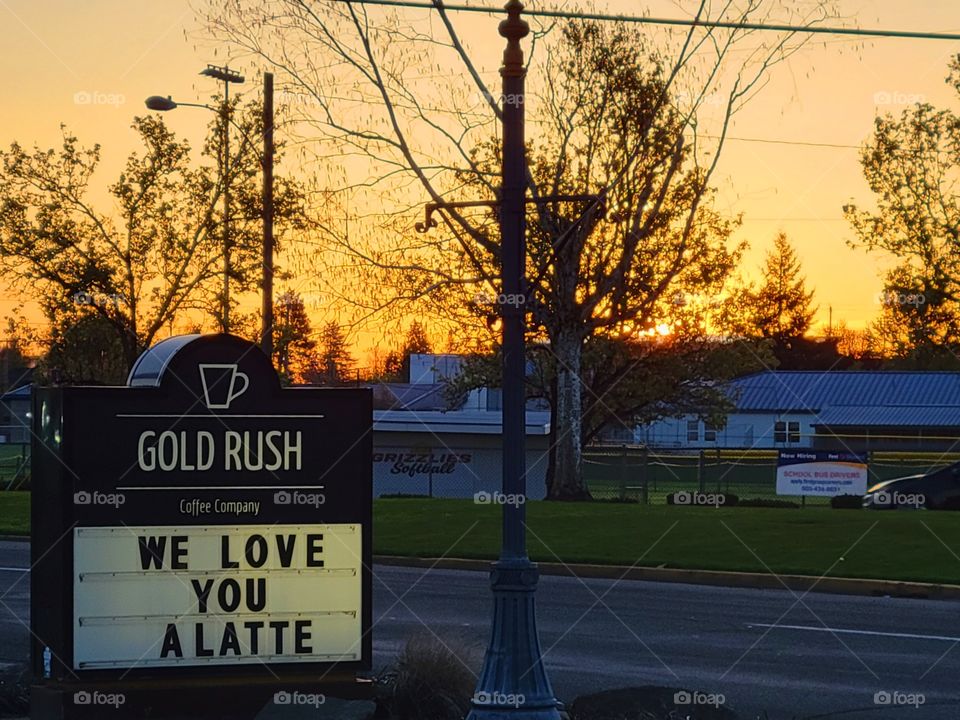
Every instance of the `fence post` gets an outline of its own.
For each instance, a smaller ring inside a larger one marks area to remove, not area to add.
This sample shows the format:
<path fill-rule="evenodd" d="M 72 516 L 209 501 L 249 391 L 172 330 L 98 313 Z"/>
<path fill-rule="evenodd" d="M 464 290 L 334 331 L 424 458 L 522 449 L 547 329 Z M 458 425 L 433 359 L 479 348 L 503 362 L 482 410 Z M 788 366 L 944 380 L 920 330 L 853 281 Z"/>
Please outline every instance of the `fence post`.
<path fill-rule="evenodd" d="M 624 501 L 626 498 L 627 472 L 627 446 L 625 444 L 621 446 L 620 468 L 619 479 L 619 497 L 620 501 Z"/>
<path fill-rule="evenodd" d="M 715 459 L 716 491 L 719 495 L 722 491 L 721 488 L 721 484 L 723 476 L 721 462 L 721 452 L 719 448 L 715 448 Z M 729 473 L 724 474 L 728 477 Z M 727 482 L 729 485 L 729 480 Z"/>
<path fill-rule="evenodd" d="M 697 472 L 699 491 L 702 495 L 705 491 L 705 453 L 702 449 L 699 451 Z"/>
<path fill-rule="evenodd" d="M 645 505 L 649 504 L 649 498 L 648 485 L 649 481 L 648 462 L 648 450 L 645 446 L 642 451 L 641 460 L 641 474 L 640 478 L 641 486 L 641 503 Z"/>

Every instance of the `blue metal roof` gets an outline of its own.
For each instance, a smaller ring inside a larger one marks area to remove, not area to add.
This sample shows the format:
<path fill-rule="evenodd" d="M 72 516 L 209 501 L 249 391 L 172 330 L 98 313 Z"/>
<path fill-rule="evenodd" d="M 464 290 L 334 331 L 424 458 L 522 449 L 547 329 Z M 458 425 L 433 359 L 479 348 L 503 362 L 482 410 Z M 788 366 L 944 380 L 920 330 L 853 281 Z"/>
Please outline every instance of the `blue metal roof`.
<path fill-rule="evenodd" d="M 734 380 L 730 385 L 739 412 L 800 412 L 821 413 L 825 408 L 841 406 L 865 408 L 902 406 L 947 408 L 960 405 L 960 372 L 846 371 L 766 371 Z"/>
<path fill-rule="evenodd" d="M 956 406 L 941 407 L 933 406 L 838 406 L 827 408 L 817 414 L 813 424 L 834 427 L 860 427 L 864 426 L 887 427 L 960 428 L 960 407 Z"/>
<path fill-rule="evenodd" d="M 31 397 L 32 389 L 32 385 L 27 384 L 7 392 L 0 396 L 0 400 L 4 401 L 17 400 L 29 400 Z"/>

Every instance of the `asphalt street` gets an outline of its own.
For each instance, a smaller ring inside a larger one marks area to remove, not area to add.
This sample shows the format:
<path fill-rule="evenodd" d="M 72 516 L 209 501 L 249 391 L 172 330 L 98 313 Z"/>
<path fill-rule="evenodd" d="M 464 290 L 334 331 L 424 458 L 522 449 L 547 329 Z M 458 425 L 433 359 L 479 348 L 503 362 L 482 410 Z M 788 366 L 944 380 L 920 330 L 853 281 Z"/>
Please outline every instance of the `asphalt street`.
<path fill-rule="evenodd" d="M 721 695 L 742 717 L 797 718 L 834 717 L 855 720 L 866 718 L 919 720 L 960 717 L 960 617 L 957 602 L 847 596 L 628 581 L 543 577 L 538 596 L 538 617 L 544 658 L 558 697 L 569 703 L 579 694 L 624 686 L 657 685 Z M 444 642 L 472 668 L 478 669 L 487 638 L 491 606 L 485 573 L 378 566 L 374 568 L 374 664 L 384 666 L 412 634 L 428 634 Z M 0 542 L 0 666 L 24 664 L 28 650 L 28 546 L 24 543 Z"/>

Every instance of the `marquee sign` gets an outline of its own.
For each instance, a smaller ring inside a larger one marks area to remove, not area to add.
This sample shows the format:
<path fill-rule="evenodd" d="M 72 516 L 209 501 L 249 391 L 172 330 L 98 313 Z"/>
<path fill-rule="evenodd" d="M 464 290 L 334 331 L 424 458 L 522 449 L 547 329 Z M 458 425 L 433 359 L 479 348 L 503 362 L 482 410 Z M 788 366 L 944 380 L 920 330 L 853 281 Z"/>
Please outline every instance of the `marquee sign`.
<path fill-rule="evenodd" d="M 32 618 L 35 674 L 40 684 L 117 675 L 129 680 L 201 675 L 257 678 L 269 684 L 290 675 L 368 669 L 371 661 L 371 397 L 362 389 L 282 388 L 269 361 L 254 344 L 229 335 L 171 337 L 140 357 L 125 387 L 37 388 L 34 399 Z"/>

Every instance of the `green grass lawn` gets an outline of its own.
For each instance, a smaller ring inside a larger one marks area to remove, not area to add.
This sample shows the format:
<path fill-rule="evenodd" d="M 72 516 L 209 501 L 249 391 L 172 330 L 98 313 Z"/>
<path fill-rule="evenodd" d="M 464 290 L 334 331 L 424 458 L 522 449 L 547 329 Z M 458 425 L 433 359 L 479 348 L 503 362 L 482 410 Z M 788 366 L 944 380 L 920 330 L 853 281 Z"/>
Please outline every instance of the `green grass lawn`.
<path fill-rule="evenodd" d="M 29 533 L 30 523 L 30 493 L 19 491 L 0 491 L 0 535 L 23 535 Z"/>
<path fill-rule="evenodd" d="M 876 512 L 828 509 L 706 508 L 600 503 L 532 503 L 527 505 L 528 545 L 532 559 L 547 562 L 580 562 L 697 569 L 788 573 L 953 583 L 960 582 L 960 513 L 934 512 Z M 375 501 L 374 550 L 378 554 L 493 558 L 499 543 L 499 508 L 455 500 L 388 499 Z"/>
<path fill-rule="evenodd" d="M 875 512 L 813 508 L 801 510 L 757 508 L 705 508 L 603 503 L 554 503 L 534 502 L 527 504 L 529 552 L 534 560 L 548 562 L 576 562 L 715 570 L 731 570 L 907 580 L 960 584 L 960 512 Z M 500 540 L 500 508 L 464 500 L 418 499 L 383 499 L 374 502 L 374 553 L 430 557 L 495 558 Z M 29 527 L 29 493 L 0 491 L 0 534 L 25 534 Z"/>

